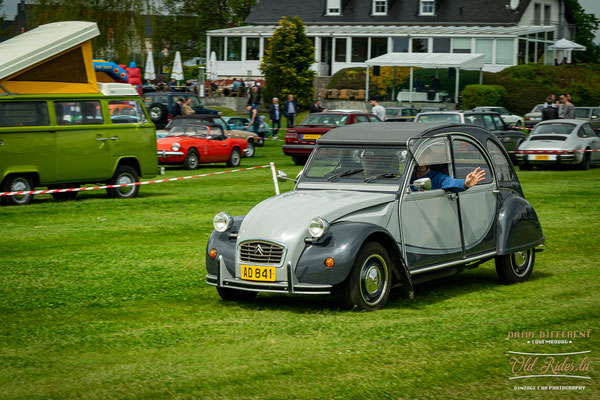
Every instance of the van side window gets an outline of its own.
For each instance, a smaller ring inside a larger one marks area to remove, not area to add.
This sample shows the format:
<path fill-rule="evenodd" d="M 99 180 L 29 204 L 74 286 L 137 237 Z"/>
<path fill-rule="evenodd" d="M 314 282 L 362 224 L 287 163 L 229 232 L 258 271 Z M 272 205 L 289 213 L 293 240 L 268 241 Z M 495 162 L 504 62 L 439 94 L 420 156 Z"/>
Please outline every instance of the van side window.
<path fill-rule="evenodd" d="M 145 118 L 143 117 L 145 116 L 139 102 L 131 100 L 120 100 L 116 101 L 109 101 L 109 109 L 112 123 L 116 124 L 129 123 L 142 123 Z"/>
<path fill-rule="evenodd" d="M 54 102 L 55 113 L 58 125 L 83 125 L 102 124 L 104 123 L 101 111 L 100 102 L 98 101 L 83 101 L 79 102 Z"/>
<path fill-rule="evenodd" d="M 50 125 L 49 115 L 46 102 L 23 102 L 0 102 L 0 127 L 27 126 L 46 126 Z"/>

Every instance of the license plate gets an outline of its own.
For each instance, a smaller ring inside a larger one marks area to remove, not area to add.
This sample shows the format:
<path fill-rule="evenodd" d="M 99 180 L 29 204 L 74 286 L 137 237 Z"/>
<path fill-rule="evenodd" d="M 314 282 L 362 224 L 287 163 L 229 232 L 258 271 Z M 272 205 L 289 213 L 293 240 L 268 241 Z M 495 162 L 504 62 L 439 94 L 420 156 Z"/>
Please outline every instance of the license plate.
<path fill-rule="evenodd" d="M 535 155 L 535 160 L 544 160 L 546 161 L 550 159 L 549 155 Z"/>
<path fill-rule="evenodd" d="M 245 280 L 264 281 L 275 281 L 276 273 L 275 267 L 252 266 L 248 265 L 241 265 L 241 279 Z"/>
<path fill-rule="evenodd" d="M 317 134 L 305 134 L 303 137 L 303 139 L 315 139 L 315 140 L 321 137 L 323 135 Z"/>

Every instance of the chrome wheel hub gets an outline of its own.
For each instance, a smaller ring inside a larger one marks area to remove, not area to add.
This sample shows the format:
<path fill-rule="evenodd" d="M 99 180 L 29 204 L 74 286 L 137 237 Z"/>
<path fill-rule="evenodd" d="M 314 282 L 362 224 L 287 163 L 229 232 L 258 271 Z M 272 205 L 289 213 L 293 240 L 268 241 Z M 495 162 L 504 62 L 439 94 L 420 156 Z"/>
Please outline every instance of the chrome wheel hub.
<path fill-rule="evenodd" d="M 524 251 L 519 251 L 511 255 L 511 266 L 513 271 L 517 276 L 521 277 L 525 276 L 528 271 L 530 267 L 531 261 L 531 250 Z"/>
<path fill-rule="evenodd" d="M 361 276 L 360 289 L 361 295 L 366 304 L 373 306 L 380 302 L 386 292 L 388 284 L 387 265 L 384 259 L 379 254 L 373 254 L 365 261 L 361 269 Z"/>

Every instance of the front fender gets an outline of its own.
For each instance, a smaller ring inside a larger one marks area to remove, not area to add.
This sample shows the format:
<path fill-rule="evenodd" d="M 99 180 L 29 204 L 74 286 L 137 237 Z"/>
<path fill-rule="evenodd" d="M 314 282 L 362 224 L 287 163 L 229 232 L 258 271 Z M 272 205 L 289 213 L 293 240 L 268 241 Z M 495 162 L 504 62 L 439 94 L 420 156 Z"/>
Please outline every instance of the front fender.
<path fill-rule="evenodd" d="M 521 197 L 515 195 L 504 201 L 499 212 L 497 228 L 497 255 L 503 255 L 510 254 L 518 251 L 532 248 L 543 242 L 545 238 L 543 234 L 541 225 L 537 215 L 531 204 Z"/>
<path fill-rule="evenodd" d="M 401 252 L 396 242 L 390 232 L 380 226 L 372 224 L 359 222 L 342 222 L 332 224 L 329 231 L 324 238 L 315 243 L 309 243 L 305 248 L 298 261 L 295 271 L 296 278 L 302 283 L 327 284 L 336 285 L 346 280 L 354 264 L 359 251 L 364 243 L 371 240 L 380 242 L 387 250 L 392 261 L 392 270 L 395 276 L 402 280 L 405 291 L 409 297 L 412 293 L 412 284 L 409 273 L 401 259 Z M 324 263 L 328 257 L 332 257 L 335 261 L 334 267 L 328 269 Z"/>
<path fill-rule="evenodd" d="M 217 275 L 219 271 L 219 256 L 222 256 L 226 266 L 232 276 L 235 276 L 235 262 L 236 236 L 231 235 L 239 232 L 239 228 L 245 216 L 237 216 L 233 218 L 233 226 L 226 232 L 219 232 L 214 229 L 207 243 L 206 252 L 206 265 L 207 273 L 211 275 Z M 214 259 L 210 258 L 209 253 L 211 249 L 215 249 L 218 253 Z"/>

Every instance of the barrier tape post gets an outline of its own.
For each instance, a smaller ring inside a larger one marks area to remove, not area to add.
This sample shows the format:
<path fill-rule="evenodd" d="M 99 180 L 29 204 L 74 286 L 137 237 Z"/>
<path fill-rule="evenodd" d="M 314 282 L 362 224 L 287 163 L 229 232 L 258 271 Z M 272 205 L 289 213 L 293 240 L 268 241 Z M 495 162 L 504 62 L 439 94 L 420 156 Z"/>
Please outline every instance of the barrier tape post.
<path fill-rule="evenodd" d="M 95 190 L 117 188 L 167 182 L 189 179 L 236 172 L 267 168 L 274 168 L 274 163 L 271 162 L 270 165 L 257 166 L 233 170 L 216 172 L 189 176 L 147 181 L 116 185 L 108 185 L 92 187 L 67 188 L 61 189 L 34 190 L 30 191 L 4 192 L 0 192 L 0 197 L 9 196 L 29 195 L 46 194 L 57 193 L 74 192 Z"/>
<path fill-rule="evenodd" d="M 276 170 L 274 162 L 270 162 L 270 166 L 271 168 L 272 174 L 275 190 L 276 195 L 280 195 L 280 191 L 277 178 L 277 170 Z"/>

